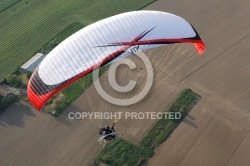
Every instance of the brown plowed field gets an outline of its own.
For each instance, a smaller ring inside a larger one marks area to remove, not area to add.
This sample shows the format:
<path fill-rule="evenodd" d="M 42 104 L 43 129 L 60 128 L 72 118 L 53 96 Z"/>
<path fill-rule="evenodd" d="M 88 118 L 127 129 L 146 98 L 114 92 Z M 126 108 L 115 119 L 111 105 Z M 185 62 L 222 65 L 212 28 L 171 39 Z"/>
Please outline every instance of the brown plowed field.
<path fill-rule="evenodd" d="M 191 21 L 201 35 L 207 46 L 206 52 L 202 58 L 195 58 L 181 67 L 176 73 L 179 73 L 174 77 L 178 84 L 178 88 L 185 87 L 189 87 L 202 96 L 202 101 L 193 109 L 189 115 L 174 132 L 168 140 L 158 148 L 154 157 L 149 160 L 149 165 L 245 165 L 249 165 L 250 161 L 249 157 L 250 153 L 249 131 L 250 123 L 250 85 L 250 64 L 249 66 L 250 58 L 249 54 L 250 50 L 250 33 L 248 17 L 250 4 L 248 0 L 238 1 L 233 0 L 229 1 L 222 0 L 216 1 L 196 1 L 192 0 L 184 1 L 168 1 L 160 0 L 146 8 L 168 11 L 182 16 Z"/>

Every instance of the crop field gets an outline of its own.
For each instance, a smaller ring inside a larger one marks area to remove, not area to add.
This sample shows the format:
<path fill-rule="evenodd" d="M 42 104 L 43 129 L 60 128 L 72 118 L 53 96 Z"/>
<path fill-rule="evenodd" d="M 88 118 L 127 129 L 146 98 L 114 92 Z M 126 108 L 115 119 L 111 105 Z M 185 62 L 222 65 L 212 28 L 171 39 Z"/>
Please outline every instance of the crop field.
<path fill-rule="evenodd" d="M 84 27 L 85 26 L 80 23 L 76 22 L 75 22 L 71 24 L 63 30 L 56 36 L 47 43 L 41 48 L 37 51 L 42 53 L 44 54 L 47 54 L 54 48 L 64 40 L 71 35 Z"/>
<path fill-rule="evenodd" d="M 100 0 L 87 1 L 77 0 L 78 1 L 58 0 L 53 1 L 49 0 L 37 1 L 34 0 L 30 1 L 21 0 L 0 13 L 0 32 L 1 36 L 0 45 L 0 79 L 1 79 L 8 74 L 16 70 L 39 50 L 43 46 L 53 38 L 60 32 L 72 23 L 77 22 L 87 25 L 103 18 L 127 11 L 137 10 L 154 1 L 152 0 L 121 1 L 113 0 L 104 1 Z"/>
<path fill-rule="evenodd" d="M 6 9 L 12 5 L 18 2 L 20 0 L 1 0 L 0 3 L 0 12 L 4 10 L 5 9 Z"/>

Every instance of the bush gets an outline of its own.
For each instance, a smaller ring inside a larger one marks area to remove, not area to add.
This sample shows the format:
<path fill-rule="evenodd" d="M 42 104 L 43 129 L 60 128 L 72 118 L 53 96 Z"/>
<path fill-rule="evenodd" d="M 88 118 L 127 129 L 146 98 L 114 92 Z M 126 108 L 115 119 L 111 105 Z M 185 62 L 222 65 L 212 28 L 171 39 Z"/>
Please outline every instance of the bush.
<path fill-rule="evenodd" d="M 12 85 L 14 84 L 17 77 L 17 75 L 15 74 L 9 74 L 6 78 L 6 80 L 7 84 Z"/>
<path fill-rule="evenodd" d="M 8 85 L 15 87 L 19 87 L 23 84 L 22 81 L 22 77 L 20 77 L 16 74 L 8 74 L 10 75 L 6 76 L 4 83 L 6 83 Z"/>

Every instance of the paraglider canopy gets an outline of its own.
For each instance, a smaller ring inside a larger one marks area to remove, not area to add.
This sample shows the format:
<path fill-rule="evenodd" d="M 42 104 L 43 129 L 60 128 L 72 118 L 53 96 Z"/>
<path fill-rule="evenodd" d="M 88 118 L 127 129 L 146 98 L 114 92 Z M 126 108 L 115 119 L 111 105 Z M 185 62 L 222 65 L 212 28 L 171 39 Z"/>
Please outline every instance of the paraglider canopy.
<path fill-rule="evenodd" d="M 64 88 L 88 74 L 98 67 L 111 63 L 121 58 L 132 54 L 139 50 L 145 50 L 168 44 L 181 43 L 193 43 L 198 53 L 204 53 L 205 46 L 200 37 L 192 25 L 182 18 L 178 16 L 169 13 L 157 11 L 134 11 L 113 16 L 94 23 L 82 29 L 66 39 L 50 52 L 32 74 L 27 87 L 28 97 L 31 102 L 37 110 L 41 110 L 43 106 L 51 97 Z"/>

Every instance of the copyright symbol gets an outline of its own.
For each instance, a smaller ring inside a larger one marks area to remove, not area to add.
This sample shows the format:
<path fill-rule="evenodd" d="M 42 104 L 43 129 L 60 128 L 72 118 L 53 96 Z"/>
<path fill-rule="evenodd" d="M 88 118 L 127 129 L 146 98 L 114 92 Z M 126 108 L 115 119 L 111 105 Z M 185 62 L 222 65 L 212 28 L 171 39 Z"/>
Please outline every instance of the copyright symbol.
<path fill-rule="evenodd" d="M 124 99 L 117 98 L 110 95 L 104 90 L 100 82 L 99 75 L 99 68 L 94 71 L 93 74 L 94 85 L 99 95 L 106 101 L 115 105 L 122 106 L 126 106 L 134 104 L 142 100 L 148 93 L 152 86 L 154 77 L 153 74 L 153 68 L 151 63 L 149 59 L 142 51 L 137 51 L 139 52 L 134 53 L 134 55 L 141 59 L 144 64 L 146 68 L 147 77 L 146 78 L 146 82 L 140 93 L 137 94 L 131 97 Z M 131 60 L 127 58 L 124 58 L 114 63 L 112 63 L 108 71 L 108 78 L 110 86 L 116 91 L 122 93 L 128 93 L 134 89 L 137 83 L 136 81 L 132 80 L 130 80 L 128 84 L 124 86 L 119 85 L 116 80 L 116 77 L 115 77 L 118 66 L 122 65 L 123 64 L 128 66 L 130 70 L 132 70 L 136 68 L 136 64 Z"/>

